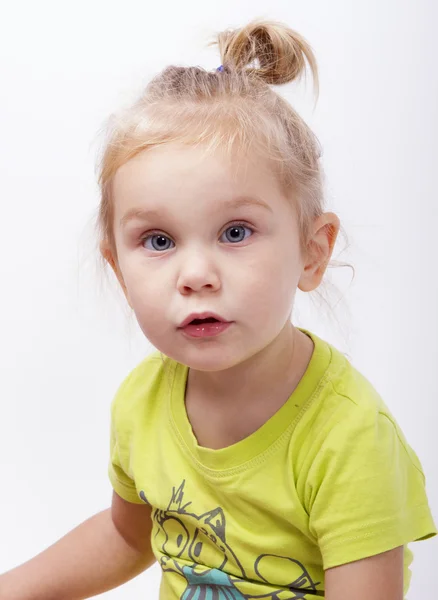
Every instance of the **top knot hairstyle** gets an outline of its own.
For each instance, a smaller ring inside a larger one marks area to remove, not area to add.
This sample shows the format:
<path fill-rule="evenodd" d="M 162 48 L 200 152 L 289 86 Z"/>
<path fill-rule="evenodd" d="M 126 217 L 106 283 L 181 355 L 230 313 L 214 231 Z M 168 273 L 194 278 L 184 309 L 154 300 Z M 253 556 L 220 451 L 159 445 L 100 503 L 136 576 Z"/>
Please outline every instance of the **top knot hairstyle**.
<path fill-rule="evenodd" d="M 309 45 L 301 35 L 280 23 L 254 21 L 242 29 L 225 31 L 219 34 L 217 40 L 212 44 L 218 44 L 223 65 L 231 70 L 244 71 L 247 76 L 255 76 L 269 85 L 275 85 L 284 84 L 300 78 L 305 72 L 307 60 L 312 72 L 316 89 L 319 85 L 318 79 L 317 64 L 313 53 Z M 258 62 L 258 66 L 250 67 L 254 62 Z"/>
<path fill-rule="evenodd" d="M 306 248 L 313 221 L 324 212 L 323 174 L 320 164 L 321 149 L 317 138 L 291 105 L 274 91 L 269 85 L 284 84 L 298 79 L 306 72 L 306 63 L 310 66 L 315 86 L 318 91 L 318 78 L 317 65 L 312 49 L 303 37 L 282 23 L 267 21 L 254 21 L 242 28 L 221 32 L 211 44 L 217 44 L 220 51 L 222 68 L 208 71 L 200 67 L 169 66 L 152 79 L 137 102 L 122 112 L 110 118 L 99 174 L 101 197 L 98 219 L 99 238 L 117 259 L 113 233 L 113 217 L 112 180 L 118 168 L 141 152 L 156 145 L 177 142 L 194 145 L 202 145 L 206 152 L 219 149 L 233 155 L 235 165 L 241 155 L 255 152 L 264 157 L 274 169 L 287 196 L 295 204 L 299 226 L 301 248 Z"/>

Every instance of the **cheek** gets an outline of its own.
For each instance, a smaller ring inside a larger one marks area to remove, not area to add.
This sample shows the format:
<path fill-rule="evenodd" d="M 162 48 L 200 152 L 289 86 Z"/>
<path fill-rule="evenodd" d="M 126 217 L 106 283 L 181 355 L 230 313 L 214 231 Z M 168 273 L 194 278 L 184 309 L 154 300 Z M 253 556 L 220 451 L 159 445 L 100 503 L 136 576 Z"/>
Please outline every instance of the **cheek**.
<path fill-rule="evenodd" d="M 155 311 L 160 308 L 163 304 L 160 300 L 165 292 L 165 283 L 162 271 L 157 271 L 151 272 L 139 261 L 130 260 L 120 264 L 129 300 L 135 312 L 139 310 L 146 310 L 153 307 Z"/>
<path fill-rule="evenodd" d="M 282 256 L 278 253 L 271 253 L 258 258 L 251 263 L 245 265 L 245 270 L 237 275 L 241 282 L 236 281 L 236 289 L 241 288 L 246 298 L 241 298 L 250 311 L 252 306 L 260 308 L 264 307 L 267 311 L 282 304 L 289 306 L 290 302 L 293 298 L 300 275 L 299 265 L 295 257 L 288 257 Z M 248 294 L 252 298 L 248 306 Z M 242 286 L 242 279 L 245 284 Z"/>

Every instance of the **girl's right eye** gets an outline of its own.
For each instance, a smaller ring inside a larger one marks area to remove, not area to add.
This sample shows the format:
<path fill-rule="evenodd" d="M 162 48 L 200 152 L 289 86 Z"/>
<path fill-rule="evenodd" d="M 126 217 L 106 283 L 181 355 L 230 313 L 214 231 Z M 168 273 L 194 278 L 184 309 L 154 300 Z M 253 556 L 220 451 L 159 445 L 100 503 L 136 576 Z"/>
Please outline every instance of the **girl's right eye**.
<path fill-rule="evenodd" d="M 166 235 L 155 233 L 157 234 L 150 234 L 142 238 L 141 242 L 144 247 L 149 250 L 154 251 L 160 251 L 170 249 L 166 242 L 175 243 L 171 240 Z M 147 242 L 151 241 L 153 247 L 148 247 Z"/>

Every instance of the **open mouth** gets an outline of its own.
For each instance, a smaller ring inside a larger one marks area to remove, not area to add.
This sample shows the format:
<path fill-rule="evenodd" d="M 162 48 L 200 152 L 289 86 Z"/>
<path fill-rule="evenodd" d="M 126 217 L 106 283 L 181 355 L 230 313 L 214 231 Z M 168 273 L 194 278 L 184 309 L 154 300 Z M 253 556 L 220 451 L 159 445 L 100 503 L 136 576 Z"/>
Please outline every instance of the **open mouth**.
<path fill-rule="evenodd" d="M 227 330 L 232 324 L 232 322 L 227 322 L 219 316 L 217 318 L 211 315 L 203 318 L 195 318 L 182 324 L 180 327 L 185 333 L 187 335 L 193 338 L 210 338 L 218 335 Z"/>
<path fill-rule="evenodd" d="M 212 317 L 208 317 L 210 318 L 200 319 L 195 319 L 190 322 L 190 324 L 194 324 L 195 325 L 204 323 L 208 323 L 221 322 L 216 319 Z"/>
<path fill-rule="evenodd" d="M 227 325 L 227 320 L 220 315 L 216 313 L 208 311 L 204 312 L 194 312 L 187 317 L 181 324 L 179 327 L 184 329 L 188 327 L 202 326 L 209 327 L 218 327 L 221 325 Z"/>

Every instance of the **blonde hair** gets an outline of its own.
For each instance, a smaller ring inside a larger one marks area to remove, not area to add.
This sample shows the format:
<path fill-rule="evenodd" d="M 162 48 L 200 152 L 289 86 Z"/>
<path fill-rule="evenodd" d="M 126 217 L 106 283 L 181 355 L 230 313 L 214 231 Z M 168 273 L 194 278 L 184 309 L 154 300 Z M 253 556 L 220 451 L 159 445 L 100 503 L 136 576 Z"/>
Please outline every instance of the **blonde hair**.
<path fill-rule="evenodd" d="M 219 46 L 222 66 L 220 70 L 208 71 L 200 67 L 169 66 L 152 79 L 137 102 L 126 110 L 109 118 L 106 141 L 99 170 L 101 198 L 97 222 L 100 240 L 107 242 L 116 260 L 117 255 L 113 236 L 113 213 L 112 180 L 119 167 L 141 152 L 156 145 L 177 142 L 202 146 L 206 152 L 221 149 L 238 157 L 243 154 L 256 152 L 266 158 L 275 170 L 284 189 L 295 204 L 299 226 L 301 248 L 306 248 L 313 221 L 324 212 L 324 178 L 320 162 L 321 148 L 315 135 L 289 103 L 269 86 L 287 83 L 300 78 L 306 72 L 306 60 L 310 67 L 317 94 L 319 85 L 317 64 L 311 47 L 303 37 L 282 23 L 256 20 L 242 28 L 221 32 L 213 43 Z"/>

